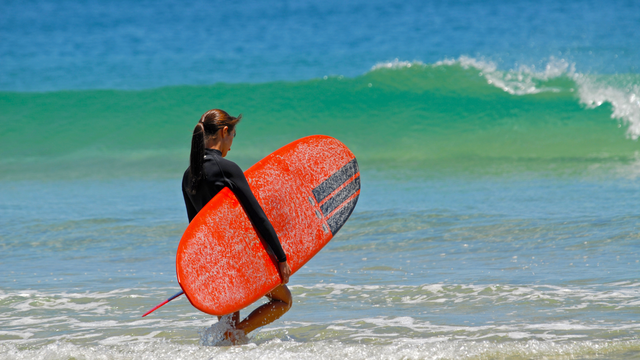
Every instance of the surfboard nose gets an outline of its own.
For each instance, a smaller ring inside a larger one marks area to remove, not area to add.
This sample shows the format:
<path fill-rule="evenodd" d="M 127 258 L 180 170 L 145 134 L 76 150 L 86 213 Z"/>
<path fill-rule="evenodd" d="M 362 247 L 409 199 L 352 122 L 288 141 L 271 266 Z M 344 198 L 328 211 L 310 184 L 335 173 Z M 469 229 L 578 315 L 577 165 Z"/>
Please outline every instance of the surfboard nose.
<path fill-rule="evenodd" d="M 347 220 L 355 208 L 360 192 L 360 175 L 357 160 L 354 158 L 324 181 L 311 191 L 312 192 L 326 220 L 332 235 L 335 235 L 341 228 Z"/>

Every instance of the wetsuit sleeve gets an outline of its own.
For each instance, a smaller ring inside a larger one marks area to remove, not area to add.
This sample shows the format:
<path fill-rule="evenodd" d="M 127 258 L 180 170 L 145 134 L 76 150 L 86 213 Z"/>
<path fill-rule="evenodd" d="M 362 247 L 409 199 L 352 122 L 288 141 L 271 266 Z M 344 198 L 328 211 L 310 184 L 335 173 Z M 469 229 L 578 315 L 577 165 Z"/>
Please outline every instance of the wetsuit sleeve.
<path fill-rule="evenodd" d="M 230 168 L 231 178 L 228 179 L 233 183 L 231 189 L 245 210 L 249 218 L 260 234 L 270 247 L 279 262 L 286 262 L 286 256 L 283 250 L 280 242 L 274 229 L 260 205 L 251 190 L 242 170 L 235 164 L 231 163 Z"/>

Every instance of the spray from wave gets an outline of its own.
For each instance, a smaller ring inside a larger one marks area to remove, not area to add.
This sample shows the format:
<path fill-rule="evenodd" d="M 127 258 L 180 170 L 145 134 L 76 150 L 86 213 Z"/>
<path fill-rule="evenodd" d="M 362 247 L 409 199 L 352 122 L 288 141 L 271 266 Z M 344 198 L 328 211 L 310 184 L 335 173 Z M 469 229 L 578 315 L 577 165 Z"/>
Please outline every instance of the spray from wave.
<path fill-rule="evenodd" d="M 570 63 L 563 59 L 550 58 L 543 70 L 539 70 L 534 66 L 521 65 L 517 70 L 499 70 L 494 62 L 462 56 L 457 59 L 445 59 L 430 65 L 417 61 L 402 61 L 396 58 L 392 61 L 379 63 L 372 67 L 370 71 L 376 71 L 382 69 L 404 69 L 413 67 L 432 68 L 444 66 L 459 66 L 465 69 L 475 69 L 481 72 L 478 74 L 486 79 L 487 84 L 492 85 L 512 95 L 528 95 L 548 92 L 577 91 L 581 103 L 590 109 L 600 106 L 605 103 L 610 103 L 613 110 L 610 118 L 618 120 L 627 130 L 627 137 L 636 141 L 640 136 L 640 75 L 636 74 L 601 75 L 577 73 L 575 69 L 575 64 Z M 564 78 L 572 80 L 576 84 L 570 84 L 553 81 Z"/>

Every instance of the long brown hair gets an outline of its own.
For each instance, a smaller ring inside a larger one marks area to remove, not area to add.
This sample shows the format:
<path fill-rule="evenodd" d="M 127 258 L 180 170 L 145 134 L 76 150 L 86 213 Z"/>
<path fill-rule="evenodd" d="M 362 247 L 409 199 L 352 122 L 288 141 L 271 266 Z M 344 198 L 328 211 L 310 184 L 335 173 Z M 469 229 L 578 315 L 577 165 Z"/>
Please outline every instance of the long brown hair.
<path fill-rule="evenodd" d="M 191 181 L 189 190 L 191 194 L 195 194 L 197 188 L 202 178 L 202 171 L 205 152 L 205 141 L 216 134 L 221 129 L 227 126 L 229 132 L 232 132 L 237 124 L 241 119 L 242 115 L 235 117 L 230 116 L 227 112 L 219 109 L 212 109 L 203 114 L 200 120 L 193 131 L 190 159 L 190 168 Z"/>

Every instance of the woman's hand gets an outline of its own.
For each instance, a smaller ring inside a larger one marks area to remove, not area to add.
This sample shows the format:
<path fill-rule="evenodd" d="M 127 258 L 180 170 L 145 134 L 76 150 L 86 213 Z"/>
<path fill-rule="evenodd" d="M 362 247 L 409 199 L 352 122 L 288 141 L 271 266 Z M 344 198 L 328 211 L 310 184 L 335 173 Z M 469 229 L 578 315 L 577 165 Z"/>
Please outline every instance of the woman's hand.
<path fill-rule="evenodd" d="M 280 275 L 282 280 L 282 284 L 288 284 L 291 273 L 291 270 L 286 260 L 283 262 L 279 262 L 279 267 Z"/>

